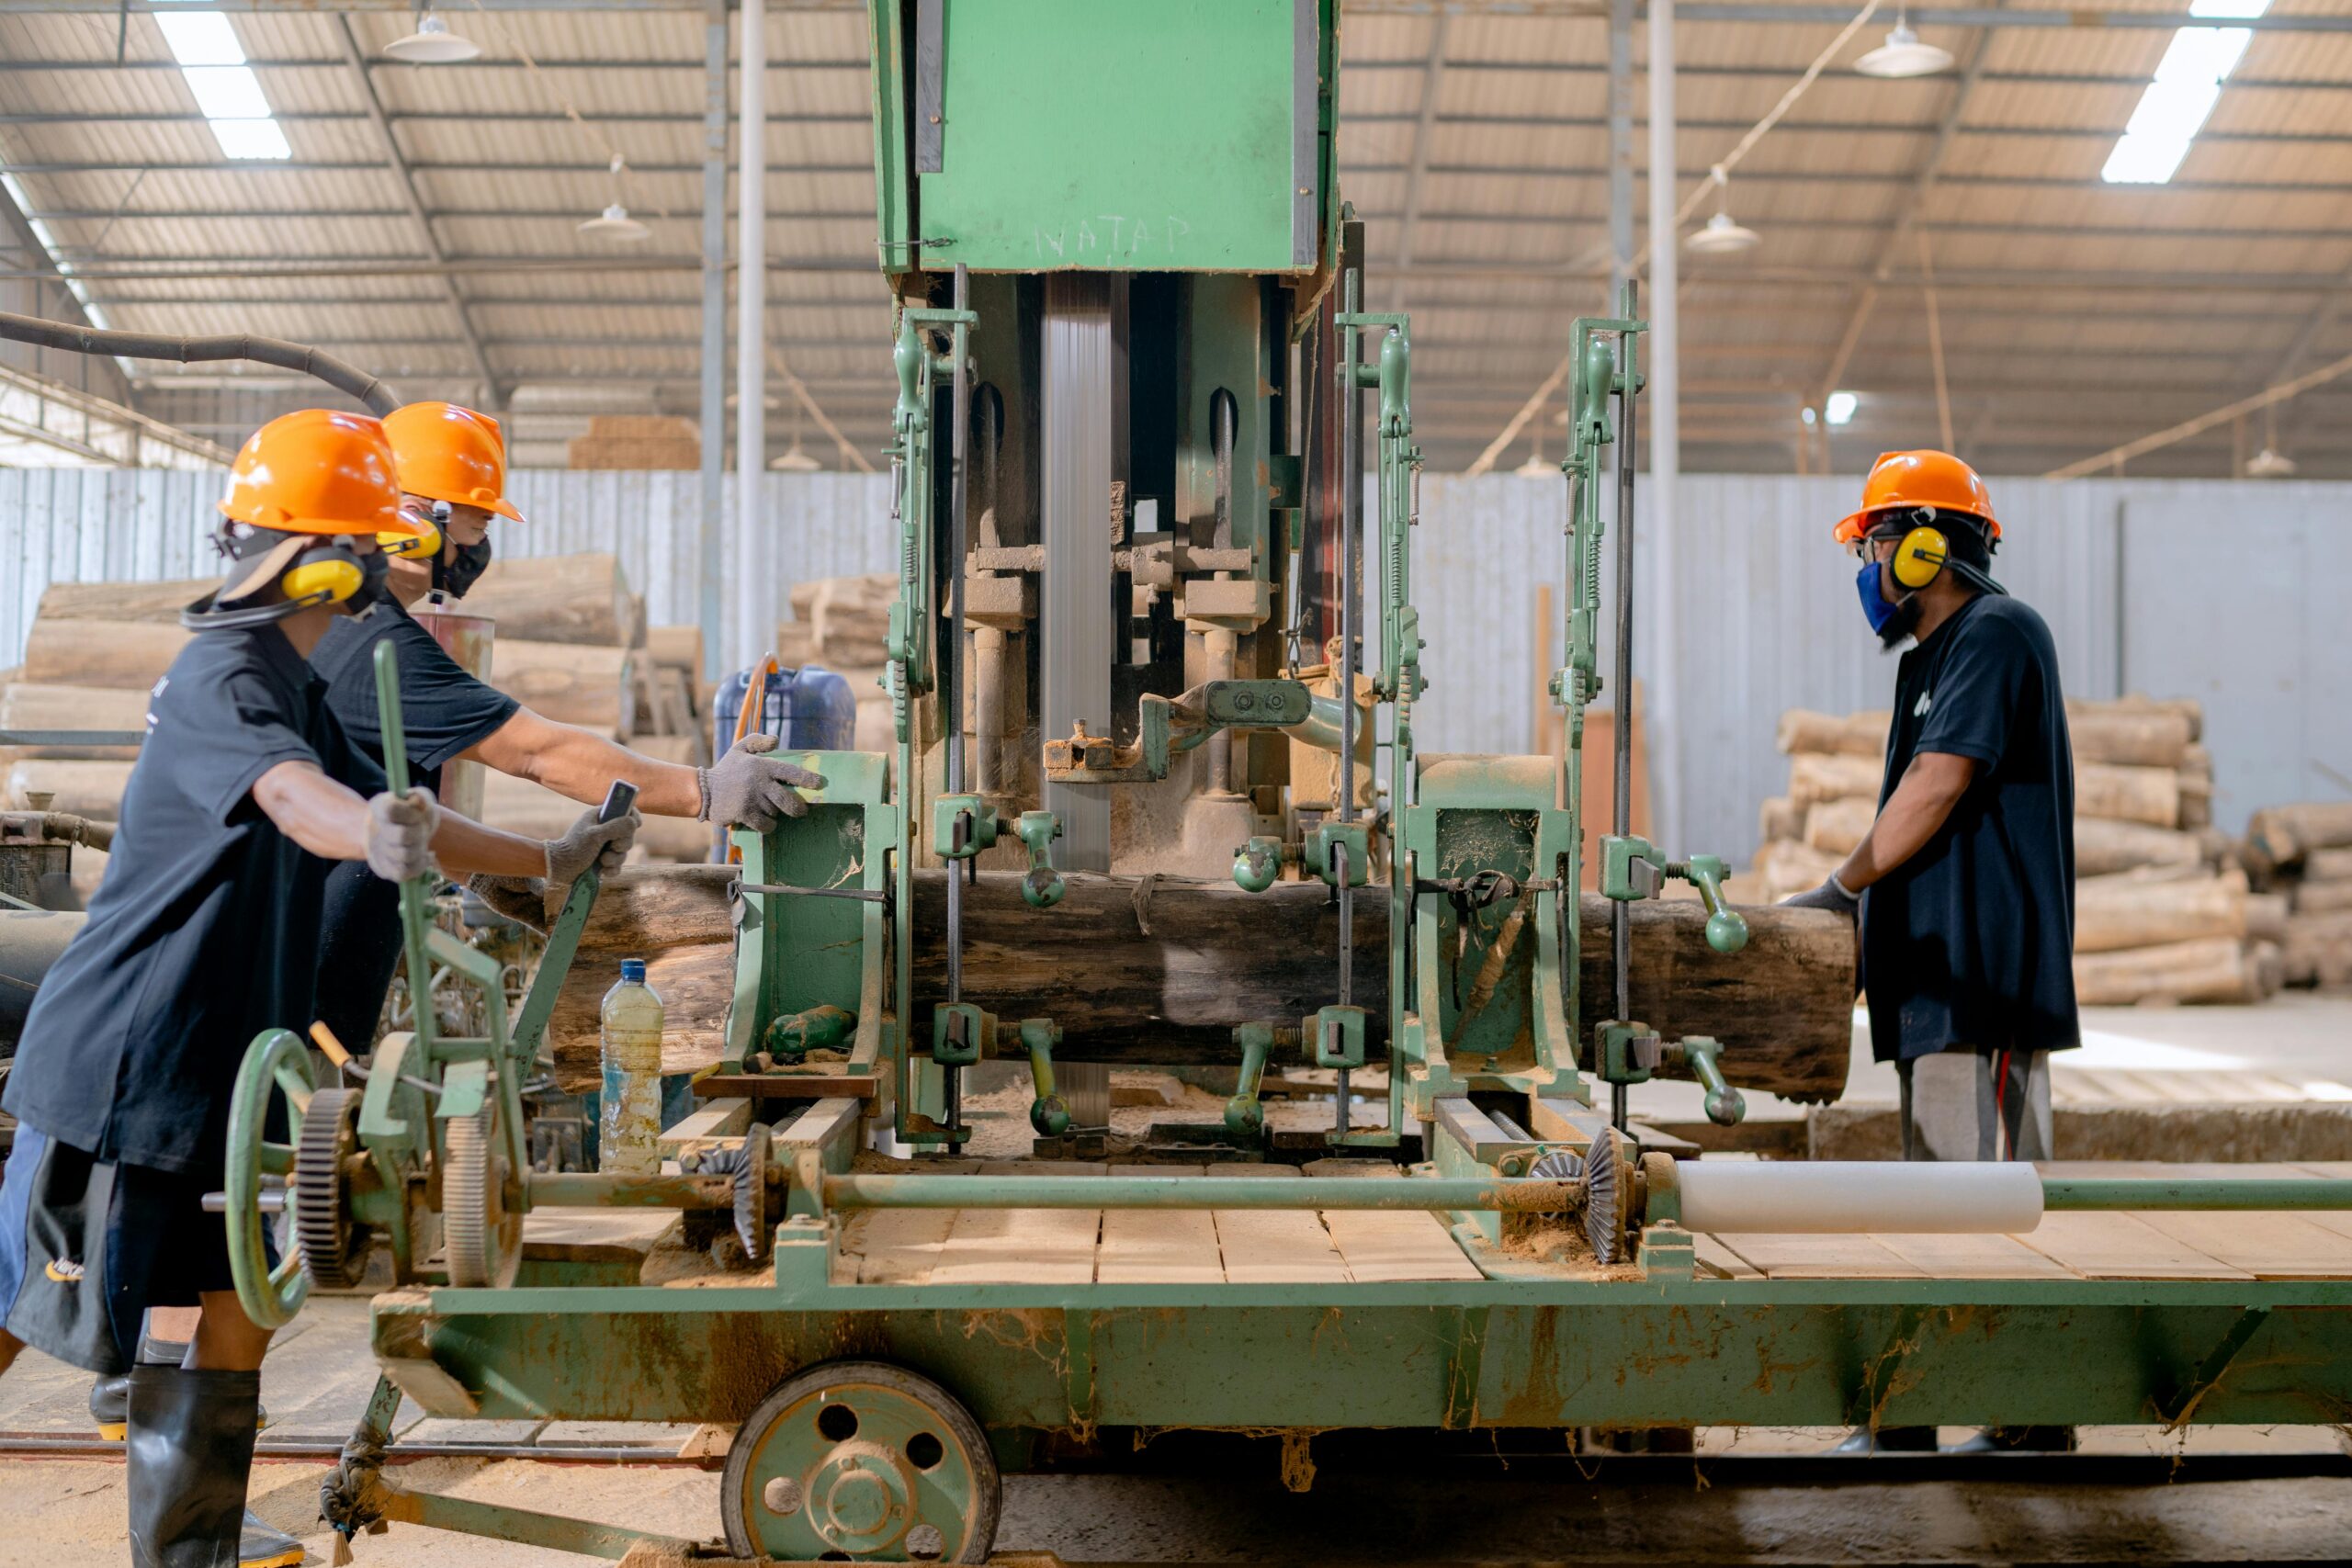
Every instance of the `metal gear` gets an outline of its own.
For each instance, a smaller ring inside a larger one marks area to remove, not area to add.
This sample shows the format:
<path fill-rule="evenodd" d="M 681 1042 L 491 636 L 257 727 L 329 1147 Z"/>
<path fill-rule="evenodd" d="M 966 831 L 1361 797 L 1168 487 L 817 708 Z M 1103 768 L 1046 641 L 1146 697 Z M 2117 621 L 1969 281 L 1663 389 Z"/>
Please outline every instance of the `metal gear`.
<path fill-rule="evenodd" d="M 504 1201 L 504 1170 L 494 1107 L 487 1105 L 470 1116 L 451 1119 L 447 1124 L 447 1164 L 442 1181 L 444 1241 L 450 1282 L 458 1287 L 511 1286 L 520 1267 L 522 1215 L 506 1212 Z"/>
<path fill-rule="evenodd" d="M 769 1125 L 754 1122 L 745 1137 L 735 1176 L 733 1213 L 736 1234 L 750 1262 L 756 1267 L 766 1263 L 773 1250 L 774 1226 L 768 1206 L 768 1174 L 773 1136 Z"/>
<path fill-rule="evenodd" d="M 370 1228 L 349 1218 L 344 1167 L 358 1151 L 356 1127 L 361 1096 L 339 1086 L 315 1089 L 302 1120 L 292 1171 L 293 1233 L 304 1273 L 313 1288 L 346 1288 L 359 1282 L 373 1237 Z"/>
<path fill-rule="evenodd" d="M 1595 1134 L 1584 1158 L 1584 1179 L 1587 1199 L 1584 1214 L 1586 1233 L 1598 1263 L 1606 1266 L 1619 1261 L 1622 1246 L 1623 1224 L 1619 1164 L 1613 1130 L 1604 1126 Z"/>

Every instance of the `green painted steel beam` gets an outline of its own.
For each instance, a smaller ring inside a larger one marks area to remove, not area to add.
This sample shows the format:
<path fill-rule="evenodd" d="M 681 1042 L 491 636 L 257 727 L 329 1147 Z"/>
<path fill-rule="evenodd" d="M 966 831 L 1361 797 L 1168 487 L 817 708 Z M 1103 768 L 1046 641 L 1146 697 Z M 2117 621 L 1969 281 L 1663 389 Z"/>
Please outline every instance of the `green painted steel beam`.
<path fill-rule="evenodd" d="M 2150 1179 L 2043 1179 L 2043 1206 L 2049 1211 L 2254 1211 L 2341 1210 L 2352 1208 L 2352 1180 L 2290 1178 Z"/>
<path fill-rule="evenodd" d="M 827 1208 L 846 1210 L 890 1208 L 967 1209 L 1098 1209 L 1407 1211 L 1562 1211 L 1569 1208 L 1576 1183 L 1534 1179 L 1397 1177 L 1333 1178 L 1088 1176 L 848 1175 L 827 1177 L 822 1191 Z"/>

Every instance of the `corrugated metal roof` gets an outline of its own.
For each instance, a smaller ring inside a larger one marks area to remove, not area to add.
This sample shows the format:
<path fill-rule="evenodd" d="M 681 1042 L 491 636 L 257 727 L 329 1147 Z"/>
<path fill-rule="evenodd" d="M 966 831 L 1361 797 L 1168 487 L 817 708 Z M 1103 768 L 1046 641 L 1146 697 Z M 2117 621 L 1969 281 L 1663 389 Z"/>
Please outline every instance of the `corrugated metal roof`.
<path fill-rule="evenodd" d="M 1849 70 L 1892 17 L 1872 23 L 1734 175 L 1724 205 L 1763 239 L 1739 257 L 1684 256 L 1682 356 L 1693 468 L 1793 448 L 1792 410 L 1826 376 L 1871 278 L 1886 272 L 1847 369 L 1865 411 L 1837 440 L 1841 463 L 1928 434 L 1934 399 L 1916 239 L 1891 245 L 1905 220 L 1932 246 L 1953 404 L 1988 467 L 2030 472 L 2148 430 L 2152 395 L 2225 401 L 2263 384 L 2299 340 L 2318 355 L 2352 337 L 2332 316 L 2352 257 L 2352 37 L 2259 32 L 2173 185 L 2107 187 L 2098 175 L 2169 37 L 2163 29 L 2086 26 L 1922 29 L 1981 72 L 1886 83 Z M 697 12 L 481 12 L 458 6 L 447 17 L 487 52 L 472 64 L 417 69 L 376 60 L 367 73 L 432 226 L 419 228 L 344 51 L 345 26 L 369 59 L 413 24 L 404 13 L 239 12 L 233 22 L 295 152 L 288 164 L 224 164 L 149 15 L 116 17 L 0 13 L 0 149 L 44 220 L 81 265 L 201 274 L 92 285 L 123 323 L 186 333 L 246 330 L 334 343 L 422 395 L 473 396 L 474 362 L 439 275 L 419 269 L 434 251 L 510 268 L 458 274 L 466 322 L 511 390 L 575 387 L 692 413 L 698 319 L 704 23 Z M 1597 17 L 1454 11 L 1349 13 L 1342 30 L 1343 191 L 1370 223 L 1374 299 L 1404 298 L 1416 312 L 1421 445 L 1439 468 L 1466 462 L 1558 358 L 1571 317 L 1601 306 L 1599 275 L 1563 274 L 1606 245 L 1607 28 Z M 879 446 L 890 400 L 887 295 L 870 263 L 875 226 L 864 17 L 854 8 L 786 9 L 770 14 L 769 253 L 805 263 L 769 276 L 774 339 L 863 445 Z M 1775 102 L 1838 29 L 1830 23 L 1684 21 L 1678 28 L 1679 164 L 1693 183 Z M 621 197 L 654 236 L 635 249 L 580 238 L 575 224 L 613 198 L 607 146 L 631 163 Z M 2351 463 L 2317 393 L 2282 420 L 2308 464 Z M 670 257 L 668 268 L 550 270 L 533 258 L 637 261 Z M 154 411 L 222 419 L 216 399 L 156 392 Z M 242 276 L 238 265 L 275 255 L 334 276 Z M 2211 469 L 2228 451 L 2221 433 L 2161 462 Z M 1643 29 L 1635 29 L 1635 168 L 1645 164 Z M 1131 117 L 1166 113 L 1141 84 L 1105 103 Z M 2062 391 L 2037 390 L 2052 349 L 2067 357 Z M 1409 201 L 1413 276 L 1393 274 Z M 2108 0 L 2108 7 L 2170 14 L 2182 0 Z M 2019 0 L 2011 10 L 2059 11 L 2064 0 Z"/>

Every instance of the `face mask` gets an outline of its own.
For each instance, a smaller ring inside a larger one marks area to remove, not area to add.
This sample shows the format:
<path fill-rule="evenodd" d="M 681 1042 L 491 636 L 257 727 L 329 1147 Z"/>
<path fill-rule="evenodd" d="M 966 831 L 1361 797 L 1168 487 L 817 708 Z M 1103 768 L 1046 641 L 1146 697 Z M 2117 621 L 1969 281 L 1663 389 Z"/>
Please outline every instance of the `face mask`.
<path fill-rule="evenodd" d="M 1856 579 L 1861 606 L 1872 630 L 1881 638 L 1883 645 L 1890 649 L 1910 634 L 1920 611 L 1916 595 L 1907 593 L 1898 602 L 1890 603 L 1882 592 L 1882 565 L 1872 558 L 1863 562 Z"/>
<path fill-rule="evenodd" d="M 434 588 L 454 598 L 463 598 L 492 564 L 493 553 L 490 539 L 486 536 L 474 544 L 458 546 L 435 558 L 434 565 Z"/>

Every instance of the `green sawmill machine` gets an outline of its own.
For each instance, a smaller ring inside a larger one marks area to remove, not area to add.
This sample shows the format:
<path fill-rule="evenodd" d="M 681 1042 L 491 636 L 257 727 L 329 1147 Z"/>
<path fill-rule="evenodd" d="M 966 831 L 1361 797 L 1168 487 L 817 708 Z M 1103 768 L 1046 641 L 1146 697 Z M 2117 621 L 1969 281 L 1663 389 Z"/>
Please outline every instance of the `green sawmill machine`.
<path fill-rule="evenodd" d="M 1834 1095 L 1845 1074 L 1852 944 L 1832 915 L 1725 908 L 1719 863 L 1579 821 L 1587 707 L 1629 693 L 1629 536 L 1642 328 L 1634 305 L 1574 324 L 1566 512 L 1566 759 L 1422 753 L 1413 718 L 1430 704 L 1411 589 L 1416 500 L 1408 320 L 1364 309 L 1360 245 L 1336 185 L 1334 0 L 1113 6 L 1075 0 L 875 0 L 870 7 L 881 264 L 898 305 L 893 531 L 902 566 L 889 642 L 896 754 L 802 754 L 827 781 L 805 817 L 736 841 L 732 999 L 700 1122 L 660 1176 L 533 1173 L 518 1100 L 583 928 L 661 886 L 710 886 L 708 867 L 570 889 L 530 996 L 481 1038 L 390 1035 L 354 1087 L 317 1088 L 292 1032 L 257 1041 L 237 1096 L 225 1208 L 247 1311 L 282 1324 L 313 1285 L 356 1281 L 380 1241 L 395 1275 L 371 1318 L 383 1382 L 323 1500 L 345 1536 L 398 1519 L 590 1552 L 978 1562 L 990 1550 L 1002 1470 L 1130 1451 L 1145 1428 L 1278 1432 L 1289 1461 L 1318 1432 L 2079 1421 L 2331 1422 L 2352 1405 L 2352 1325 L 2344 1278 L 2166 1280 L 2071 1269 L 2017 1242 L 2053 1210 L 2342 1209 L 2352 1182 L 2048 1178 L 2028 1166 L 1777 1165 L 1689 1159 L 1625 1120 L 1622 1089 L 1664 1071 L 1701 1079 L 1716 1121 L 1738 1119 L 1741 1086 Z M 435 1416 L 731 1423 L 718 1546 L 402 1488 L 381 1463 L 401 1394 Z M 1117 1062 L 1222 1067 L 1233 1084 L 1221 1115 L 1134 1140 L 1112 1134 L 1100 1077 Z M 1776 1278 L 1718 1240 L 1813 1231 L 1949 1241 L 1906 1276 Z M 993 1055 L 1028 1066 L 1029 1159 L 977 1159 L 966 1075 Z M 1827 934 L 1834 957 L 1827 1021 L 1773 1010 L 1743 988 Z M 1329 1126 L 1270 1131 L 1261 1094 L 1274 1073 L 1328 1073 Z M 407 893 L 410 955 L 494 986 Z M 1601 650 L 1603 540 L 1620 551 L 1613 658 Z M 261 1213 L 290 1206 L 296 1251 L 268 1270 Z M 642 1247 L 582 1226 L 584 1209 L 654 1221 Z M 292 1112 L 290 1143 L 263 1136 L 273 1096 Z"/>

